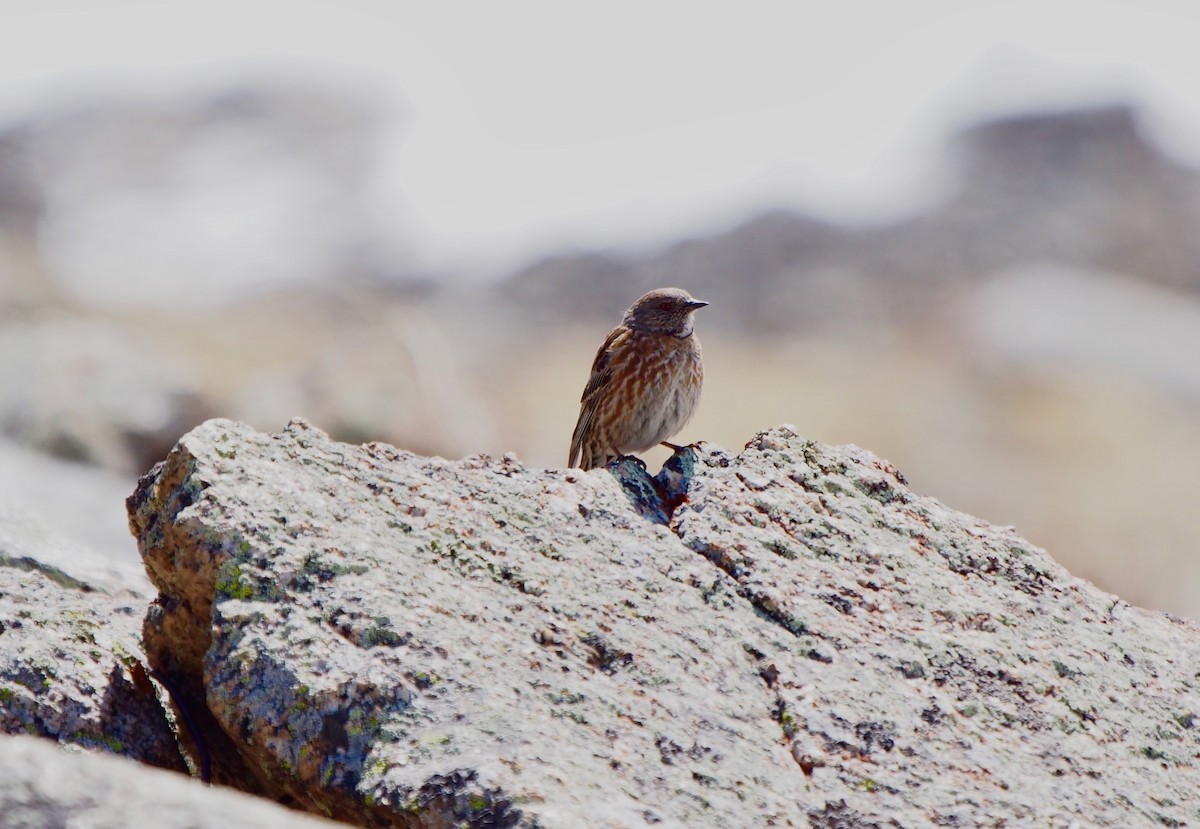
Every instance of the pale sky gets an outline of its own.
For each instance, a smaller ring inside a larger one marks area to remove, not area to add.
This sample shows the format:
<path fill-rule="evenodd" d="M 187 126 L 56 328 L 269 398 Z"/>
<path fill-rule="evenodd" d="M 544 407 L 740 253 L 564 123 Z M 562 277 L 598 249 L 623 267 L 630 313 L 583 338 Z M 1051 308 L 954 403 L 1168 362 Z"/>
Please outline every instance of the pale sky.
<path fill-rule="evenodd" d="M 517 260 L 545 247 L 648 243 L 729 223 L 758 207 L 792 203 L 838 217 L 885 217 L 918 201 L 946 127 L 983 112 L 1123 95 L 1148 102 L 1154 126 L 1181 155 L 1200 159 L 1200 11 L 1190 2 L 1019 1 L 765 2 L 398 2 L 391 0 L 206 0 L 195 2 L 68 0 L 0 1 L 0 117 L 82 88 L 184 82 L 297 61 L 396 98 L 402 113 L 390 181 L 381 182 L 381 209 L 391 211 L 431 267 Z"/>

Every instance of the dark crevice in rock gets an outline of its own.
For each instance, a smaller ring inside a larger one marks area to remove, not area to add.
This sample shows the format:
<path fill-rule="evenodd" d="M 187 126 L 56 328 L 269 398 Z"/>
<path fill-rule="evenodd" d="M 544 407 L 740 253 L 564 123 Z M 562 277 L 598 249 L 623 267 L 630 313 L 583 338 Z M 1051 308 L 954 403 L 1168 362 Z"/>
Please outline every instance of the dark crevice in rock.
<path fill-rule="evenodd" d="M 190 705 L 176 686 L 165 674 L 159 671 L 151 671 L 149 675 L 167 691 L 172 705 L 181 718 L 182 725 L 186 730 L 186 737 L 183 733 L 178 736 L 178 740 L 190 739 L 195 750 L 195 755 L 198 759 L 198 777 L 205 784 L 211 783 L 211 757 L 203 738 L 203 734 Z"/>
<path fill-rule="evenodd" d="M 744 567 L 733 562 L 727 555 L 727 551 L 698 542 L 687 544 L 689 548 L 698 553 L 733 579 L 736 586 L 734 593 L 750 604 L 756 614 L 765 620 L 782 628 L 795 637 L 814 637 L 822 639 L 826 638 L 822 633 L 812 630 L 805 621 L 786 611 L 769 592 L 745 583 L 748 572 Z M 826 664 L 832 662 L 832 658 L 812 648 L 807 651 L 807 657 Z"/>
<path fill-rule="evenodd" d="M 164 625 L 168 628 L 175 623 L 166 607 L 175 603 L 170 598 L 161 596 L 148 610 L 143 629 L 152 677 L 167 690 L 176 721 L 184 723 L 185 728 L 175 730 L 179 749 L 190 758 L 191 764 L 204 781 L 242 790 L 247 793 L 262 796 L 269 794 L 244 760 L 236 742 L 227 736 L 208 705 L 203 679 L 196 671 L 185 665 L 175 653 L 161 644 Z"/>

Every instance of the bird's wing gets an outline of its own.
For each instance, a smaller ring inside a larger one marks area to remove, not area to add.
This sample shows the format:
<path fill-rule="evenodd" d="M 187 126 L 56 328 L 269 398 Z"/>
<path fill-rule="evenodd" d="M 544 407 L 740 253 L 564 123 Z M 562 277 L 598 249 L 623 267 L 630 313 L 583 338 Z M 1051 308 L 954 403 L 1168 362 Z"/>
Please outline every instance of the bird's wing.
<path fill-rule="evenodd" d="M 594 415 L 600 401 L 602 389 L 607 386 L 607 381 L 611 375 L 611 356 L 617 343 L 629 335 L 630 331 L 623 326 L 618 326 L 608 336 L 598 350 L 593 363 L 590 376 L 581 397 L 581 409 L 572 439 L 568 466 L 573 468 L 580 454 L 584 437 L 589 433 Z"/>
<path fill-rule="evenodd" d="M 626 327 L 618 326 L 608 336 L 598 350 L 593 363 L 590 377 L 581 397 L 581 401 L 587 401 L 605 382 L 611 374 L 610 361 L 618 341 L 626 338 L 630 332 Z"/>

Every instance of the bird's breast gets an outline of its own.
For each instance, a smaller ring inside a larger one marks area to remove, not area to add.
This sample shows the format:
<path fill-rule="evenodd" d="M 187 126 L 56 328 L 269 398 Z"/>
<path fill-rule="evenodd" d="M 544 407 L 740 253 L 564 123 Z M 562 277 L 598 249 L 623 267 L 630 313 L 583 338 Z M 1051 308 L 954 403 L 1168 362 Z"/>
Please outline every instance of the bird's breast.
<path fill-rule="evenodd" d="M 667 335 L 642 334 L 622 344 L 630 350 L 625 359 L 617 360 L 626 370 L 614 389 L 614 403 L 619 406 L 624 416 L 615 419 L 622 421 L 621 436 L 616 442 L 622 451 L 643 451 L 678 432 L 690 419 L 698 404 L 703 375 L 700 345 L 696 336 L 681 339 Z"/>

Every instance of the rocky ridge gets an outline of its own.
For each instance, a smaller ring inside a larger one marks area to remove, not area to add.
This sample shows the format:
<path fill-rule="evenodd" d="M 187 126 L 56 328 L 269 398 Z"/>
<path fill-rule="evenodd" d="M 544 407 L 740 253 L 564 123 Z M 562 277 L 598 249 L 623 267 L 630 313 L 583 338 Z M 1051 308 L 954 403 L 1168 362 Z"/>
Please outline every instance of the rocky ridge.
<path fill-rule="evenodd" d="M 528 469 L 512 457 L 454 462 L 412 455 L 383 444 L 345 446 L 298 420 L 275 436 L 229 421 L 210 421 L 185 436 L 128 500 L 132 525 L 159 597 L 144 623 L 146 655 L 192 712 L 215 779 L 360 825 L 443 826 L 1068 826 L 1081 817 L 1094 826 L 1184 825 L 1198 819 L 1196 664 L 1200 629 L 1192 622 L 1130 606 L 1069 574 L 1021 537 L 911 492 L 896 469 L 861 449 L 818 445 L 783 427 L 760 434 L 737 456 L 709 446 L 680 451 L 654 480 L 631 461 L 610 472 Z"/>

